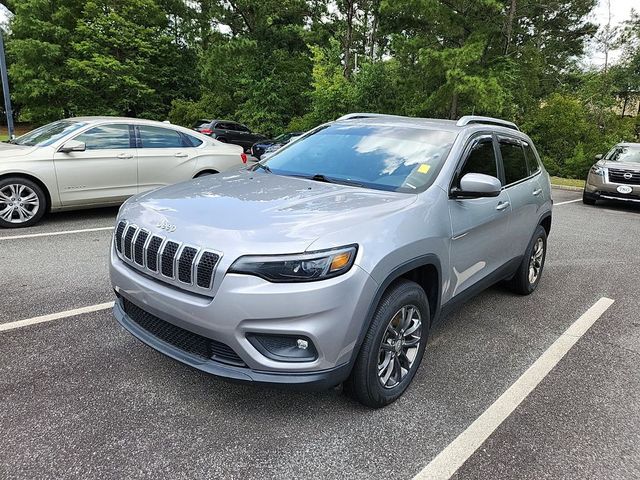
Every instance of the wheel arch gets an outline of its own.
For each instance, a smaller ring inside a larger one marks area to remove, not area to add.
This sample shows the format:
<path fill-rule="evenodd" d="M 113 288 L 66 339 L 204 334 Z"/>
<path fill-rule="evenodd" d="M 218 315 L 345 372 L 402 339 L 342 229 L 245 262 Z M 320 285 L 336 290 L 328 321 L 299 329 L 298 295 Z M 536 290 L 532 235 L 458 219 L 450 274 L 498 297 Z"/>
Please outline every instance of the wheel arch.
<path fill-rule="evenodd" d="M 370 327 L 374 314 L 385 292 L 399 279 L 406 279 L 411 280 L 419 284 L 425 290 L 429 303 L 430 317 L 430 326 L 434 324 L 440 315 L 442 290 L 441 285 L 442 274 L 440 259 L 434 254 L 427 254 L 408 261 L 398 266 L 390 272 L 379 286 L 368 310 L 356 344 L 353 351 L 350 363 L 353 365 L 364 340 L 366 334 Z"/>
<path fill-rule="evenodd" d="M 6 173 L 0 174 L 0 181 L 6 178 L 24 178 L 29 180 L 33 182 L 39 186 L 43 191 L 45 195 L 47 204 L 45 211 L 47 212 L 51 211 L 52 203 L 51 193 L 46 185 L 42 180 L 35 176 L 27 173 L 19 172 L 12 172 L 10 173 Z"/>
<path fill-rule="evenodd" d="M 545 229 L 547 235 L 547 237 L 550 233 L 552 222 L 552 216 L 551 212 L 547 212 L 546 214 L 542 216 L 538 223 L 540 225 Z"/>
<path fill-rule="evenodd" d="M 203 168 L 203 169 L 197 172 L 196 173 L 193 178 L 196 178 L 204 174 L 216 174 L 220 173 L 220 172 L 212 168 Z"/>

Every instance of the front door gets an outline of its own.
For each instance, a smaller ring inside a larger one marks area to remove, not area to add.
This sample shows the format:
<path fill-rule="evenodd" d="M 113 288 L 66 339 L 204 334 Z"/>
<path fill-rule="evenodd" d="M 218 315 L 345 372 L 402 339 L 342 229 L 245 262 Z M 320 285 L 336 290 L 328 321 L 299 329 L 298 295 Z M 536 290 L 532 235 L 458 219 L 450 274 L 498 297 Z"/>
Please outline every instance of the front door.
<path fill-rule="evenodd" d="M 506 263 L 508 259 L 506 252 L 510 249 L 508 233 L 511 208 L 507 193 L 503 190 L 498 197 L 462 199 L 449 198 L 449 211 L 452 227 L 452 238 L 450 250 L 451 280 L 446 297 L 444 301 L 456 296 L 471 286 L 489 276 Z M 464 161 L 454 180 L 454 186 L 459 186 L 460 179 L 467 173 L 480 173 L 499 178 L 498 166 L 492 134 L 482 134 L 471 139 L 464 156 Z"/>
<path fill-rule="evenodd" d="M 54 161 L 61 201 L 63 206 L 118 203 L 137 193 L 137 172 L 136 153 L 128 124 L 107 124 L 94 127 L 76 136 L 74 140 L 86 143 L 86 150 L 82 152 L 55 152 Z"/>

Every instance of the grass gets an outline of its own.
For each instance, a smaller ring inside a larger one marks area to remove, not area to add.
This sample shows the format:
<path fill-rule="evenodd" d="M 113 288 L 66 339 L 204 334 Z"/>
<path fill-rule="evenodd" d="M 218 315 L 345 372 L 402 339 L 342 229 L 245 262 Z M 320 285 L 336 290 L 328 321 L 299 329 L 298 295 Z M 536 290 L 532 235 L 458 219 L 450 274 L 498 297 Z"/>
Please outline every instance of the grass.
<path fill-rule="evenodd" d="M 8 135 L 4 134 L 0 134 L 0 141 L 5 141 L 9 139 Z"/>
<path fill-rule="evenodd" d="M 570 186 L 575 187 L 584 188 L 585 182 L 584 180 L 574 179 L 570 179 L 551 176 L 551 184 L 561 186 Z"/>

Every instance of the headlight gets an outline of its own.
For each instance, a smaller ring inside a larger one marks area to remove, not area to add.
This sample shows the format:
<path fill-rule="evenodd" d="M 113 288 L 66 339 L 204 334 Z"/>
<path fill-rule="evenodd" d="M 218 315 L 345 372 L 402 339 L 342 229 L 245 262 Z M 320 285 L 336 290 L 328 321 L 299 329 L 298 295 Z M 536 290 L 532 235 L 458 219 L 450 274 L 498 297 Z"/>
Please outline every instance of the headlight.
<path fill-rule="evenodd" d="M 233 263 L 228 272 L 253 275 L 271 282 L 302 282 L 322 280 L 330 278 L 346 273 L 353 265 L 357 251 L 357 246 L 353 245 L 335 249 L 319 251 L 304 254 L 286 255 L 247 256 L 241 257 Z"/>
<path fill-rule="evenodd" d="M 593 175 L 604 176 L 605 172 L 605 168 L 597 165 L 593 165 L 591 169 L 591 173 L 595 174 Z"/>

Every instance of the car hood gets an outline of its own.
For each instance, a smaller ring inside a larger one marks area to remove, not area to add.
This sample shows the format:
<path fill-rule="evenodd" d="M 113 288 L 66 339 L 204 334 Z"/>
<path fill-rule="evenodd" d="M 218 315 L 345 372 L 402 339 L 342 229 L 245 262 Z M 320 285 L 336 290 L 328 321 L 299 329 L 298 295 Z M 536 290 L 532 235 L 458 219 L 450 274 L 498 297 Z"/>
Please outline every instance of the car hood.
<path fill-rule="evenodd" d="M 609 168 L 636 171 L 640 171 L 640 163 L 632 162 L 627 163 L 623 162 L 615 161 L 604 161 L 600 164 L 604 167 Z"/>
<path fill-rule="evenodd" d="M 37 147 L 29 146 L 17 145 L 4 142 L 0 142 L 0 161 L 7 158 L 12 157 L 28 155 L 30 153 Z"/>
<path fill-rule="evenodd" d="M 404 193 L 387 192 L 320 182 L 259 172 L 240 171 L 232 174 L 211 176 L 159 189 L 133 198 L 122 208 L 120 217 L 154 233 L 196 246 L 210 248 L 239 255 L 248 254 L 295 253 L 305 251 L 310 244 L 325 234 L 351 228 L 356 224 L 389 215 L 414 203 L 418 196 Z M 354 238 L 345 243 L 358 241 Z"/>

